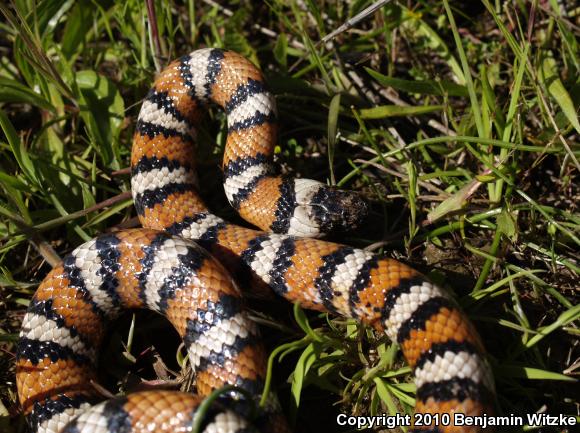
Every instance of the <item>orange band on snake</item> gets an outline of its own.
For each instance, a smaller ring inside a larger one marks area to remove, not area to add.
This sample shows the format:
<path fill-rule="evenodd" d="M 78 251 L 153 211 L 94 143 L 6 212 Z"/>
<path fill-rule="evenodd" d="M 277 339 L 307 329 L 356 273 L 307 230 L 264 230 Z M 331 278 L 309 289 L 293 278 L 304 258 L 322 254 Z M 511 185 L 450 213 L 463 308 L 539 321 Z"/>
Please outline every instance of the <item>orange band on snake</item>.
<path fill-rule="evenodd" d="M 366 211 L 366 206 L 355 194 L 330 188 L 316 181 L 277 177 L 272 159 L 278 121 L 274 98 L 267 90 L 260 71 L 239 54 L 216 49 L 202 49 L 171 63 L 160 75 L 143 103 L 136 129 L 131 157 L 133 198 L 143 228 L 100 237 L 78 248 L 47 276 L 36 293 L 24 321 L 18 349 L 17 380 L 20 400 L 36 432 L 56 433 L 96 398 L 89 381 L 94 378 L 95 353 L 101 342 L 104 323 L 125 308 L 149 308 L 166 315 L 184 339 L 197 379 L 197 391 L 204 396 L 224 385 L 234 385 L 249 394 L 259 396 L 265 371 L 265 358 L 255 325 L 247 318 L 237 289 L 221 266 L 190 240 L 196 240 L 229 269 L 243 269 L 251 273 L 253 281 L 304 307 L 356 319 L 377 329 L 399 343 L 405 358 L 414 370 L 417 389 L 416 413 L 450 414 L 451 425 L 414 425 L 413 432 L 478 433 L 482 428 L 453 426 L 453 413 L 475 416 L 491 413 L 494 385 L 481 342 L 474 329 L 449 294 L 406 265 L 365 251 L 316 239 L 331 230 L 355 225 Z M 194 155 L 195 126 L 210 101 L 224 108 L 228 118 L 228 135 L 223 164 L 225 196 L 244 219 L 266 231 L 257 231 L 229 224 L 209 211 L 198 194 Z M 152 395 L 147 393 L 99 405 L 65 427 L 65 432 L 138 432 L 142 417 L 157 416 L 148 412 Z M 240 431 L 249 428 L 239 408 L 229 412 L 217 408 L 202 431 Z M 273 397 L 271 406 L 258 421 L 258 429 L 286 431 Z M 181 402 L 175 424 L 189 426 L 198 403 L 192 396 Z M 158 397 L 166 420 L 179 398 L 168 392 Z"/>

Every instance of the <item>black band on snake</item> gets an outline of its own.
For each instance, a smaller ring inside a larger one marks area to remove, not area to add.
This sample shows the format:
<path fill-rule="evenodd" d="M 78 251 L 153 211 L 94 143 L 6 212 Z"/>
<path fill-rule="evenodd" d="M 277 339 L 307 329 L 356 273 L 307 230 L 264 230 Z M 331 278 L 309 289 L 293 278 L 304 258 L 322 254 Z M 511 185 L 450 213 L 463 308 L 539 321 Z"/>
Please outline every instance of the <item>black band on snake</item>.
<path fill-rule="evenodd" d="M 247 316 L 241 294 L 226 271 L 244 268 L 251 273 L 255 288 L 266 285 L 281 296 L 301 306 L 359 320 L 396 341 L 414 372 L 417 390 L 416 413 L 481 415 L 491 413 L 494 385 L 481 342 L 473 327 L 449 294 L 403 263 L 344 245 L 313 239 L 336 227 L 343 228 L 356 222 L 367 209 L 355 194 L 330 188 L 316 181 L 276 176 L 272 161 L 278 121 L 274 98 L 267 90 L 260 70 L 236 53 L 215 49 L 202 49 L 176 60 L 162 72 L 144 101 L 136 126 L 131 157 L 133 198 L 143 229 L 126 230 L 102 236 L 80 246 L 49 274 L 36 292 L 24 319 L 17 354 L 17 382 L 20 401 L 35 433 L 87 432 L 96 433 L 162 431 L 173 432 L 190 431 L 201 397 L 229 384 L 258 399 L 263 387 L 266 359 L 257 327 Z M 197 396 L 166 391 L 137 393 L 88 408 L 100 398 L 90 382 L 95 380 L 95 362 L 106 324 L 127 308 L 148 308 L 165 315 L 185 342 L 196 377 Z M 229 224 L 209 211 L 198 194 L 194 149 L 195 127 L 209 102 L 224 108 L 228 118 L 228 134 L 223 163 L 225 196 L 241 216 L 264 232 Z M 214 407 L 204 421 L 203 432 L 239 432 L 251 427 L 235 408 Z M 273 399 L 257 422 L 258 429 L 283 432 L 288 429 Z M 462 427 L 450 425 L 413 426 L 413 432 L 470 433 L 482 432 L 481 427 Z"/>

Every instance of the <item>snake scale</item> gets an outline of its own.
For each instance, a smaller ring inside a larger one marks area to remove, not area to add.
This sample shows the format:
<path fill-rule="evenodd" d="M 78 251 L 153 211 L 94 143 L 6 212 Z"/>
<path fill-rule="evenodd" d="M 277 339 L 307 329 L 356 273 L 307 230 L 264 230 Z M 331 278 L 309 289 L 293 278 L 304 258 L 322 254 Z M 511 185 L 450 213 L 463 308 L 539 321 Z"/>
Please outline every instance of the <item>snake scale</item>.
<path fill-rule="evenodd" d="M 251 427 L 243 416 L 247 411 L 243 396 L 260 396 L 264 383 L 267 359 L 256 325 L 248 318 L 240 292 L 224 268 L 234 272 L 245 268 L 254 287 L 269 286 L 274 292 L 304 307 L 356 319 L 397 341 L 407 362 L 413 368 L 417 391 L 415 413 L 480 415 L 492 411 L 494 384 L 479 336 L 449 294 L 406 265 L 366 251 L 317 239 L 332 228 L 352 225 L 366 209 L 356 195 L 330 188 L 316 181 L 276 176 L 272 159 L 276 141 L 277 113 L 273 95 L 267 90 L 260 70 L 237 53 L 216 49 L 201 49 L 172 62 L 159 76 L 144 101 L 136 124 L 131 159 L 133 199 L 143 228 L 107 233 L 78 247 L 40 283 L 24 318 L 17 350 L 17 384 L 20 403 L 34 433 L 189 432 L 201 399 L 225 385 L 235 386 L 231 392 L 232 409 L 218 403 L 207 412 L 201 425 L 203 432 L 289 431 L 273 395 Z M 197 396 L 171 391 L 143 391 L 103 402 L 91 382 L 96 380 L 95 365 L 106 324 L 128 308 L 147 308 L 166 316 L 183 340 L 196 376 Z M 230 224 L 210 212 L 200 197 L 194 163 L 195 126 L 210 101 L 226 110 L 228 130 L 223 162 L 225 196 L 242 217 L 264 231 L 258 231 Z M 480 433 L 481 428 L 452 425 L 413 426 L 413 432 Z"/>

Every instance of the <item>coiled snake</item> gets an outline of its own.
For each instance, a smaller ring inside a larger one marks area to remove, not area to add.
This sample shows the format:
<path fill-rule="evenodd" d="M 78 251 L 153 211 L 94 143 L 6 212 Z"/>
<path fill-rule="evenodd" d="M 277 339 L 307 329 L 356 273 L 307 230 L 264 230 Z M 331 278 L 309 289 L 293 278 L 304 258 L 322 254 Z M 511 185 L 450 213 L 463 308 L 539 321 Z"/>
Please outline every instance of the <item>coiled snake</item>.
<path fill-rule="evenodd" d="M 75 432 L 178 432 L 191 430 L 192 417 L 203 396 L 225 385 L 233 385 L 251 395 L 261 395 L 265 373 L 265 354 L 256 328 L 244 310 L 241 294 L 224 269 L 248 269 L 256 287 L 265 284 L 278 294 L 301 306 L 357 319 L 381 331 L 400 344 L 405 359 L 414 370 L 417 390 L 416 413 L 480 415 L 490 411 L 494 386 L 481 341 L 468 320 L 447 293 L 404 264 L 364 251 L 314 238 L 337 226 L 349 226 L 366 210 L 352 193 L 335 190 L 315 181 L 275 176 L 272 160 L 276 135 L 277 115 L 273 96 L 266 90 L 260 70 L 238 54 L 217 49 L 202 49 L 176 60 L 162 72 L 145 99 L 138 118 L 131 158 L 133 199 L 143 228 L 103 235 L 78 247 L 47 275 L 39 287 L 24 318 L 17 350 L 17 381 L 19 400 L 33 430 L 40 433 Z M 102 342 L 105 324 L 128 308 L 149 308 L 166 316 L 183 339 L 196 375 L 197 396 L 168 391 L 140 392 L 89 407 L 100 398 L 93 386 L 97 353 Z M 257 231 L 229 224 L 209 211 L 199 196 L 194 166 L 194 128 L 205 105 L 210 101 L 222 107 L 227 114 L 228 132 L 223 168 L 226 197 L 243 218 L 265 231 Z M 201 425 L 204 432 L 235 432 L 250 429 L 241 408 L 227 409 L 215 406 Z M 288 431 L 273 397 L 255 421 L 259 430 Z M 480 432 L 480 427 L 415 426 L 413 431 L 446 432 Z"/>

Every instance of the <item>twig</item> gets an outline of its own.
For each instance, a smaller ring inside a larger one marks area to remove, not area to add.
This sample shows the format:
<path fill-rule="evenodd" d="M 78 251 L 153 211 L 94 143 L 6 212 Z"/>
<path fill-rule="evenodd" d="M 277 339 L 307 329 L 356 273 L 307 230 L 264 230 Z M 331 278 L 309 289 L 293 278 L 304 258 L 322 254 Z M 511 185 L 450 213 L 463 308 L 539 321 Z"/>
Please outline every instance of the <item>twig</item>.
<path fill-rule="evenodd" d="M 369 6 L 362 11 L 360 13 L 349 19 L 343 24 L 325 36 L 314 45 L 318 47 L 326 43 L 340 34 L 351 28 L 372 14 L 391 1 L 392 0 L 379 0 Z M 289 72 L 292 72 L 306 57 L 310 53 L 306 52 L 304 55 L 297 59 L 295 63 L 290 66 Z"/>
<path fill-rule="evenodd" d="M 38 232 L 50 229 L 56 225 L 70 221 L 84 216 L 99 209 L 110 206 L 126 199 L 131 198 L 131 191 L 126 191 L 92 206 L 88 208 L 75 212 L 63 216 L 37 225 L 32 227 L 24 223 L 28 229 Z M 26 229 L 22 227 L 22 231 L 14 233 L 1 239 L 0 242 L 4 242 L 16 235 L 26 233 Z M 15 218 L 11 218 L 16 222 L 18 222 Z"/>
<path fill-rule="evenodd" d="M 10 235 L 3 238 L 0 242 L 1 243 L 8 241 L 17 234 L 25 234 L 29 241 L 43 258 L 53 267 L 54 267 L 60 263 L 61 259 L 58 254 L 44 238 L 40 235 L 39 231 L 32 227 L 23 219 L 18 215 L 5 215 L 19 227 L 21 231 Z"/>
<path fill-rule="evenodd" d="M 374 13 L 383 6 L 390 2 L 392 0 L 380 0 L 375 2 L 353 17 L 349 19 L 343 24 L 333 31 L 322 38 L 316 45 L 317 47 L 325 43 L 334 38 L 341 33 L 346 31 L 366 18 Z"/>
<path fill-rule="evenodd" d="M 161 47 L 159 37 L 154 1 L 152 0 L 148 0 L 146 1 L 148 20 L 149 18 L 149 27 L 151 31 L 150 35 L 155 53 L 153 57 L 157 72 L 160 72 L 162 66 L 159 64 L 159 60 L 161 57 Z"/>

